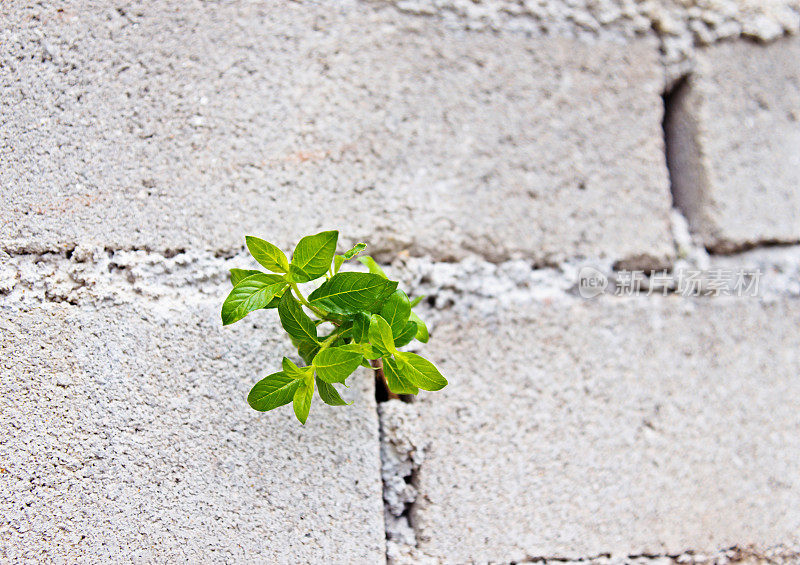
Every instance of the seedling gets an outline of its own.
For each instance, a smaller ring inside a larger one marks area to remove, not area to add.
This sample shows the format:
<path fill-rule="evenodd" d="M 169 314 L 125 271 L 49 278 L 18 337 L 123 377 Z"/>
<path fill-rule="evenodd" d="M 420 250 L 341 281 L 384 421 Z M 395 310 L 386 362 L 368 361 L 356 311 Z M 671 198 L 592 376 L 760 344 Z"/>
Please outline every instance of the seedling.
<path fill-rule="evenodd" d="M 270 271 L 231 269 L 232 290 L 223 304 L 221 313 L 223 325 L 233 324 L 257 309 L 277 309 L 280 320 L 304 364 L 299 365 L 284 356 L 281 370 L 267 376 L 254 385 L 247 398 L 249 405 L 257 411 L 268 411 L 292 402 L 296 417 L 303 425 L 307 419 L 315 389 L 324 403 L 334 406 L 346 405 L 335 385 L 346 385 L 346 379 L 360 366 L 375 369 L 383 378 L 389 391 L 396 395 L 416 395 L 420 390 L 437 391 L 447 385 L 447 381 L 430 361 L 414 353 L 398 350 L 415 339 L 426 344 L 428 340 L 428 328 L 412 309 L 423 297 L 412 300 L 390 280 L 371 257 L 360 255 L 367 245 L 361 242 L 340 256 L 336 254 L 338 231 L 326 231 L 300 239 L 290 261 L 277 246 L 256 237 L 246 236 L 246 245 L 258 263 Z M 339 272 L 346 262 L 357 258 L 370 272 Z M 298 285 L 324 278 L 324 282 L 306 297 Z"/>

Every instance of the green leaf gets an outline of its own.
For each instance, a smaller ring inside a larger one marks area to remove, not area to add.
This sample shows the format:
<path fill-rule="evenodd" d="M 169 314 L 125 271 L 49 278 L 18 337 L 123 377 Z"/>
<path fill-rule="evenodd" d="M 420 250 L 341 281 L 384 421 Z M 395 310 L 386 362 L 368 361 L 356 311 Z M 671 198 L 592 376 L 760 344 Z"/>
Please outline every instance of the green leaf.
<path fill-rule="evenodd" d="M 333 272 L 334 274 L 338 273 L 341 267 L 344 262 L 353 258 L 357 256 L 362 250 L 366 248 L 366 243 L 358 243 L 352 248 L 346 252 L 342 255 L 336 255 L 334 258 L 334 263 Z"/>
<path fill-rule="evenodd" d="M 390 327 L 386 321 L 379 315 L 373 314 L 370 319 L 369 336 L 369 342 L 380 350 L 387 353 L 392 353 L 397 350 L 394 345 L 394 341 Z"/>
<path fill-rule="evenodd" d="M 314 358 L 320 349 L 320 344 L 308 341 L 299 341 L 297 344 L 298 353 L 307 365 L 311 364 Z"/>
<path fill-rule="evenodd" d="M 313 398 L 314 386 L 314 380 L 310 378 L 304 380 L 294 381 L 300 384 L 299 385 L 294 393 L 293 402 L 293 406 L 296 417 L 303 424 L 305 424 L 310 410 L 310 406 Z"/>
<path fill-rule="evenodd" d="M 221 314 L 223 325 L 229 325 L 241 319 L 252 311 L 266 307 L 275 295 L 285 287 L 286 283 L 280 276 L 260 273 L 241 280 L 233 289 L 223 303 Z"/>
<path fill-rule="evenodd" d="M 347 405 L 353 403 L 348 403 L 343 400 L 334 386 L 324 381 L 317 377 L 316 380 L 317 390 L 320 397 L 326 404 L 333 406 L 338 406 Z"/>
<path fill-rule="evenodd" d="M 314 358 L 313 363 L 317 376 L 326 382 L 331 383 L 339 382 L 344 383 L 347 377 L 351 375 L 359 365 L 363 356 L 361 353 L 341 347 L 333 347 L 320 351 Z"/>
<path fill-rule="evenodd" d="M 431 362 L 416 354 L 408 352 L 395 352 L 395 357 L 400 374 L 407 380 L 419 388 L 430 391 L 435 391 L 444 388 L 448 383 L 435 366 Z"/>
<path fill-rule="evenodd" d="M 345 260 L 344 256 L 340 255 L 336 255 L 334 258 L 334 268 L 333 270 L 334 274 L 338 273 L 338 272 L 342 265 Z"/>
<path fill-rule="evenodd" d="M 299 302 L 292 296 L 291 292 L 285 292 L 279 304 L 278 309 L 280 319 L 283 327 L 290 336 L 302 341 L 307 341 L 318 342 L 316 325 L 303 310 Z"/>
<path fill-rule="evenodd" d="M 276 294 L 264 308 L 265 309 L 273 309 L 278 307 L 281 298 L 288 288 L 287 286 L 277 292 Z"/>
<path fill-rule="evenodd" d="M 409 300 L 405 292 L 399 289 L 391 294 L 381 308 L 380 315 L 386 320 L 390 327 L 393 336 L 399 336 L 403 331 L 409 318 L 411 311 Z"/>
<path fill-rule="evenodd" d="M 383 358 L 383 370 L 386 381 L 390 391 L 396 394 L 417 394 L 419 391 L 418 387 L 411 383 L 407 378 L 400 374 L 396 362 L 389 356 Z"/>
<path fill-rule="evenodd" d="M 363 343 L 359 344 L 353 343 L 338 346 L 339 349 L 356 352 L 370 360 L 373 360 L 381 357 L 382 353 L 368 343 Z"/>
<path fill-rule="evenodd" d="M 302 269 L 294 265 L 290 265 L 289 274 L 285 275 L 290 282 L 300 283 L 305 283 L 313 279 Z"/>
<path fill-rule="evenodd" d="M 244 279 L 250 276 L 258 274 L 264 274 L 260 271 L 256 270 L 247 270 L 234 268 L 230 270 L 230 279 L 233 286 L 235 286 Z"/>
<path fill-rule="evenodd" d="M 254 409 L 260 411 L 268 411 L 291 402 L 298 387 L 301 382 L 290 377 L 283 372 L 278 372 L 270 375 L 259 381 L 251 390 L 247 398 L 248 404 Z"/>
<path fill-rule="evenodd" d="M 295 379 L 304 379 L 313 372 L 313 367 L 308 366 L 306 367 L 299 367 L 292 362 L 289 358 L 283 356 L 282 363 L 283 372 L 288 376 Z"/>
<path fill-rule="evenodd" d="M 281 292 L 281 295 L 276 294 L 264 308 L 265 309 L 270 309 L 277 308 L 279 304 L 282 294 Z"/>
<path fill-rule="evenodd" d="M 412 341 L 415 337 L 418 331 L 418 327 L 416 323 L 412 321 L 408 321 L 406 325 L 400 335 L 394 339 L 395 347 L 402 347 L 406 345 Z"/>
<path fill-rule="evenodd" d="M 344 255 L 344 259 L 347 260 L 354 258 L 356 256 L 367 247 L 366 243 L 357 243 L 354 247 L 347 251 Z"/>
<path fill-rule="evenodd" d="M 362 312 L 359 312 L 354 315 L 351 335 L 355 343 L 362 343 L 368 341 L 368 335 L 370 320 L 368 316 Z"/>
<path fill-rule="evenodd" d="M 309 295 L 309 301 L 312 305 L 321 307 L 331 313 L 345 316 L 365 311 L 370 312 L 377 312 L 388 297 L 397 287 L 397 281 L 390 281 L 374 274 L 351 272 L 337 273 Z"/>
<path fill-rule="evenodd" d="M 425 297 L 425 295 L 421 295 L 421 296 L 416 297 L 410 301 L 410 306 L 413 308 L 417 306 Z"/>
<path fill-rule="evenodd" d="M 257 262 L 269 270 L 278 273 L 285 273 L 289 272 L 289 263 L 284 253 L 276 246 L 262 239 L 251 236 L 246 236 L 246 244 L 248 249 Z"/>
<path fill-rule="evenodd" d="M 293 255 L 291 264 L 294 268 L 291 273 L 296 277 L 300 274 L 304 274 L 308 277 L 305 281 L 297 280 L 295 282 L 306 282 L 322 276 L 329 270 L 335 252 L 338 235 L 338 231 L 326 231 L 315 235 L 302 238 L 297 245 Z"/>
<path fill-rule="evenodd" d="M 361 256 L 357 258 L 361 263 L 368 267 L 370 273 L 378 275 L 384 278 L 388 278 L 384 272 L 381 268 L 373 258 L 369 256 Z"/>
<path fill-rule="evenodd" d="M 416 313 L 412 311 L 410 317 L 410 321 L 414 322 L 417 326 L 416 339 L 423 343 L 427 343 L 429 339 L 429 335 L 428 330 L 426 325 L 419 317 Z"/>

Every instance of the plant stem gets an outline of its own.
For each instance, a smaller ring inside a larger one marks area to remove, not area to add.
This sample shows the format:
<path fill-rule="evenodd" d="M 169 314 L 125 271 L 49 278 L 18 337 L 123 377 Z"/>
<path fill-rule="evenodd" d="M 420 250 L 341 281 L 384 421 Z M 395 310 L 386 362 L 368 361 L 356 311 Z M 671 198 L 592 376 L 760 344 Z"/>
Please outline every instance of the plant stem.
<path fill-rule="evenodd" d="M 387 392 L 388 399 L 398 399 L 400 398 L 398 394 L 392 392 L 389 388 L 383 369 L 383 358 L 377 358 L 379 359 L 371 360 L 370 362 L 375 371 L 376 379 L 380 379 L 385 387 Z"/>
<path fill-rule="evenodd" d="M 322 319 L 326 319 L 326 313 L 318 309 L 310 304 L 304 296 L 298 287 L 297 283 L 290 283 L 291 287 L 299 301 L 305 306 L 307 307 L 319 317 Z"/>
<path fill-rule="evenodd" d="M 350 331 L 350 328 L 342 330 L 335 330 L 334 332 L 327 336 L 325 340 L 321 344 L 320 350 L 317 354 L 327 348 L 337 339 L 342 337 Z"/>

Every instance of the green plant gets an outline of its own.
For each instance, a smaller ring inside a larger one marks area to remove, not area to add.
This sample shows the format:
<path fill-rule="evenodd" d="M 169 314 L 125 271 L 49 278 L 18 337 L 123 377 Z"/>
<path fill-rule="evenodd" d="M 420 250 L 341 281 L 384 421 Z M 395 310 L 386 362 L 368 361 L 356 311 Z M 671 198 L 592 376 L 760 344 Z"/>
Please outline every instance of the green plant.
<path fill-rule="evenodd" d="M 428 331 L 425 324 L 412 310 L 423 297 L 412 300 L 390 280 L 370 256 L 359 256 L 367 245 L 361 242 L 340 256 L 336 254 L 338 231 L 326 231 L 300 239 L 290 261 L 278 247 L 257 237 L 246 236 L 246 244 L 253 258 L 272 273 L 255 270 L 231 269 L 231 281 L 234 287 L 223 304 L 221 313 L 223 325 L 229 325 L 260 309 L 277 309 L 282 326 L 289 335 L 305 365 L 301 366 L 284 356 L 281 369 L 257 382 L 248 395 L 248 402 L 254 410 L 267 411 L 292 402 L 297 419 L 304 424 L 308 416 L 315 388 L 324 403 L 335 406 L 346 404 L 334 385 L 341 384 L 360 366 L 371 367 L 384 378 L 387 388 L 394 394 L 417 394 L 420 389 L 433 391 L 442 389 L 448 382 L 430 361 L 414 353 L 397 350 L 416 339 L 424 343 L 428 341 Z M 339 272 L 344 263 L 356 257 L 370 272 Z M 324 278 L 322 284 L 305 297 L 298 285 Z M 319 329 L 330 327 L 326 335 L 319 336 Z"/>

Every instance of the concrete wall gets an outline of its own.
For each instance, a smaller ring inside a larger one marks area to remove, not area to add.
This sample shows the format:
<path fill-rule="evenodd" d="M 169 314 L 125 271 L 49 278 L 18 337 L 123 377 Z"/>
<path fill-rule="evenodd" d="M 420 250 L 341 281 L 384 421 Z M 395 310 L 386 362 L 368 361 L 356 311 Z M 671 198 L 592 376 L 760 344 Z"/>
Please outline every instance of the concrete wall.
<path fill-rule="evenodd" d="M 340 2 L 10 3 L 0 4 L 0 391 L 0 557 L 10 562 L 374 562 L 502 563 L 564 559 L 586 562 L 795 561 L 800 543 L 799 340 L 800 301 L 800 51 L 800 2 L 486 2 L 349 0 Z M 408 289 L 428 295 L 423 312 L 433 331 L 427 351 L 451 381 L 444 391 L 377 405 L 370 374 L 362 372 L 345 408 L 315 406 L 304 428 L 286 410 L 256 414 L 243 401 L 251 385 L 291 350 L 270 311 L 223 330 L 217 317 L 231 267 L 248 267 L 242 236 L 257 234 L 288 248 L 303 234 L 324 228 L 341 230 L 342 245 L 363 240 Z M 762 269 L 764 276 L 758 296 L 690 298 L 674 291 L 582 299 L 575 291 L 579 268 L 589 264 L 613 282 L 626 269 Z"/>
<path fill-rule="evenodd" d="M 784 39 L 756 50 L 744 43 L 723 43 L 704 50 L 698 57 L 697 69 L 674 95 L 674 109 L 665 127 L 671 144 L 672 177 L 676 203 L 684 212 L 705 246 L 721 252 L 730 252 L 767 242 L 792 243 L 800 240 L 800 136 L 800 43 L 795 39 Z"/>

